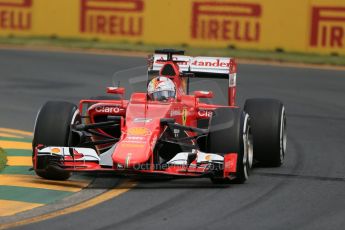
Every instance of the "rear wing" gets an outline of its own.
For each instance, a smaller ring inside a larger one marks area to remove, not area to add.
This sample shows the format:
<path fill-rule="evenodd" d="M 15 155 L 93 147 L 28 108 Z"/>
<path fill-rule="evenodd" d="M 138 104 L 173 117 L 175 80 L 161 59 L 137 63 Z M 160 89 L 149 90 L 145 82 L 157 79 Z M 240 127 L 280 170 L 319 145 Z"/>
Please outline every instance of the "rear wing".
<path fill-rule="evenodd" d="M 237 68 L 235 60 L 236 59 L 224 57 L 194 57 L 182 55 L 173 55 L 172 58 L 174 62 L 178 64 L 180 71 L 184 73 L 193 73 L 194 77 L 201 78 L 211 78 L 228 79 L 229 88 L 228 92 L 229 100 L 229 106 L 235 106 L 236 82 L 236 76 Z M 168 58 L 168 54 L 153 54 L 149 59 L 148 70 L 152 72 L 160 71 L 165 64 Z"/>

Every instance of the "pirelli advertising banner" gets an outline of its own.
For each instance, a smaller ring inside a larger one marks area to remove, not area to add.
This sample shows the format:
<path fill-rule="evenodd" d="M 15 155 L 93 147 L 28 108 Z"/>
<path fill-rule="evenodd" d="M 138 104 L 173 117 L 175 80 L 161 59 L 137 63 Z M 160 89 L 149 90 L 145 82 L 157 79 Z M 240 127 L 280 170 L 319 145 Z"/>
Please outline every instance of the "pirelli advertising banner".
<path fill-rule="evenodd" d="M 334 53 L 345 54 L 345 0 L 291 0 L 287 1 L 269 0 L 60 0 L 56 1 L 40 0 L 0 0 L 0 36 L 56 36 L 61 37 L 95 39 L 111 41 L 120 41 L 139 42 L 153 44 L 175 45 L 187 44 L 191 46 L 218 47 L 230 47 L 267 50 L 282 49 L 286 51 L 321 53 Z"/>

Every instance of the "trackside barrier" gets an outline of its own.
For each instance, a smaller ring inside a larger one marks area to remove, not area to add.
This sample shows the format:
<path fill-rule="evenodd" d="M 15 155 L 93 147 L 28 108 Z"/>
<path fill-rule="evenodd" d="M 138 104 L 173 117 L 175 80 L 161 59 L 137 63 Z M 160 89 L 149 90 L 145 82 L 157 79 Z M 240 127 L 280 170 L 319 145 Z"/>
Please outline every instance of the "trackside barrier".
<path fill-rule="evenodd" d="M 56 1 L 38 0 L 0 0 L 0 36 L 49 36 L 68 37 L 114 41 L 139 42 L 164 45 L 185 44 L 193 46 L 212 47 L 230 47 L 269 50 L 282 49 L 286 51 L 345 54 L 345 0 L 291 0 L 287 1 L 267 0 L 110 0 L 60 0 Z"/>

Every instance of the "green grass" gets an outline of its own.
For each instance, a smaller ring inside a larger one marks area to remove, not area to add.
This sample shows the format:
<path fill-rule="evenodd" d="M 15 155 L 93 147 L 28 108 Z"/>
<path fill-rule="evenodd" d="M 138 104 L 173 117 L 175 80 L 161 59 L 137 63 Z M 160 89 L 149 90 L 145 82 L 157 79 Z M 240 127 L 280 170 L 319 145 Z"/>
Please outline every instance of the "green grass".
<path fill-rule="evenodd" d="M 7 161 L 7 159 L 6 154 L 4 150 L 0 148 L 0 172 L 5 168 Z"/>
<path fill-rule="evenodd" d="M 228 48 L 209 48 L 191 47 L 187 45 L 172 45 L 171 48 L 184 49 L 190 55 L 224 56 L 229 56 L 237 58 L 268 61 L 290 62 L 294 63 L 317 64 L 341 66 L 345 66 L 345 55 L 330 55 L 312 54 L 292 52 L 283 52 L 251 50 Z M 135 52 L 150 53 L 157 48 L 165 48 L 168 47 L 154 44 L 150 44 L 122 42 L 112 42 L 100 41 L 96 39 L 90 40 L 86 40 L 71 38 L 45 37 L 19 37 L 9 36 L 7 37 L 0 37 L 0 44 L 21 46 L 33 48 L 40 47 L 48 47 L 59 48 L 91 50 L 124 51 Z"/>

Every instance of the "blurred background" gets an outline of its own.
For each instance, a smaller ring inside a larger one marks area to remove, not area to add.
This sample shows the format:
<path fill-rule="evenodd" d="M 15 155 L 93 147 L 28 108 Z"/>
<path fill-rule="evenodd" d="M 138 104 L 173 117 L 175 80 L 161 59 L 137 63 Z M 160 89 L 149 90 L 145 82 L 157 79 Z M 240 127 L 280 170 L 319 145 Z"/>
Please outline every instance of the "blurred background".
<path fill-rule="evenodd" d="M 0 44 L 34 46 L 56 46 L 70 48 L 137 51 L 150 52 L 155 48 L 165 46 L 187 49 L 191 54 L 233 56 L 243 58 L 273 60 L 308 63 L 343 65 L 345 52 L 345 2 L 341 0 L 291 0 L 287 1 L 265 0 L 213 0 L 96 0 L 61 0 L 57 1 L 35 0 L 0 0 Z"/>

